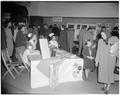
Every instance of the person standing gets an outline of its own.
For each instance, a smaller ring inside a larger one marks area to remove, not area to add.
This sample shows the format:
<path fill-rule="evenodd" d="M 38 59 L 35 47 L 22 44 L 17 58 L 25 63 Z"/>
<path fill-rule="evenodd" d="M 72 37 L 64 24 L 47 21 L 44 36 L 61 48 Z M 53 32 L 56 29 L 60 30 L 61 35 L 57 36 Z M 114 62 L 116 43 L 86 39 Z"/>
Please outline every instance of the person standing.
<path fill-rule="evenodd" d="M 25 25 L 19 25 L 18 28 L 18 32 L 16 36 L 15 46 L 16 48 L 16 57 L 21 64 L 22 62 L 22 60 L 20 56 L 20 52 L 22 55 L 24 51 L 27 44 L 27 38 L 25 34 L 26 33 L 25 30 L 26 29 Z"/>
<path fill-rule="evenodd" d="M 11 28 L 12 25 L 10 21 L 6 21 L 5 23 L 5 27 L 6 39 L 8 52 L 10 57 L 12 57 L 14 46 L 13 45 L 13 41 L 14 41 L 12 33 Z"/>
<path fill-rule="evenodd" d="M 114 70 L 115 64 L 114 60 L 115 61 L 114 57 L 112 57 L 110 53 L 110 49 L 109 40 L 108 40 L 105 32 L 101 32 L 101 37 L 98 42 L 98 47 L 96 56 L 95 63 L 96 67 L 98 67 L 98 82 L 100 82 L 104 84 L 104 87 L 100 89 L 106 92 L 103 93 L 107 94 L 109 90 L 111 83 L 114 83 L 114 76 L 113 72 Z"/>

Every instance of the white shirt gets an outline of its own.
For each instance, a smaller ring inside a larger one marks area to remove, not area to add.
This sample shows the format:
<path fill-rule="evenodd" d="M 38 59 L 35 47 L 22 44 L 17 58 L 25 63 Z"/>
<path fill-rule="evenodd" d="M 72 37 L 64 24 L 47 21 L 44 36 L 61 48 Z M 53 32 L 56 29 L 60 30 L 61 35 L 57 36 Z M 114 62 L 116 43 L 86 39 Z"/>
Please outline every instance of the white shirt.
<path fill-rule="evenodd" d="M 58 42 L 53 40 L 51 40 L 50 42 L 49 40 L 49 45 L 50 47 L 54 47 L 58 48 Z"/>

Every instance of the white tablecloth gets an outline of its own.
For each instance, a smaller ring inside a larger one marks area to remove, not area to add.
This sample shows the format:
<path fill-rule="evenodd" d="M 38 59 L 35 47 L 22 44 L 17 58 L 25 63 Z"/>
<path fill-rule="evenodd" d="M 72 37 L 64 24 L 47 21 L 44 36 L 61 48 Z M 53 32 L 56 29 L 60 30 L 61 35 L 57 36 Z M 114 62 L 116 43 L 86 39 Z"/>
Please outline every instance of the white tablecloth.
<path fill-rule="evenodd" d="M 59 50 L 60 51 L 56 51 L 59 56 L 60 57 L 51 58 L 42 60 L 40 59 L 40 55 L 38 54 L 34 54 L 29 56 L 29 58 L 31 62 L 31 88 L 35 88 L 42 87 L 50 85 L 50 88 L 52 83 L 53 85 L 55 81 L 56 82 L 55 78 L 57 77 L 57 84 L 62 83 L 76 81 L 82 81 L 83 64 L 83 59 L 80 58 L 76 56 L 65 51 Z M 54 70 L 56 70 L 55 67 L 57 67 L 57 74 L 53 75 L 54 74 Z"/>

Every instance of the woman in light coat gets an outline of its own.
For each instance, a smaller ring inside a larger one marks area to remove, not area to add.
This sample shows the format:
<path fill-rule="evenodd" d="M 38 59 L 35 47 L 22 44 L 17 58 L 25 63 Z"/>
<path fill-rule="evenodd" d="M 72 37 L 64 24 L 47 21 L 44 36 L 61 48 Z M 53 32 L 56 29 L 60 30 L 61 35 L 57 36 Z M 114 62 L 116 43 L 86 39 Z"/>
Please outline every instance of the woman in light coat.
<path fill-rule="evenodd" d="M 98 82 L 100 82 L 104 84 L 104 87 L 100 90 L 104 90 L 106 94 L 108 93 L 111 83 L 114 83 L 114 75 L 113 71 L 114 73 L 115 63 L 115 58 L 111 56 L 110 49 L 111 48 L 109 44 L 107 43 L 109 43 L 107 39 L 106 33 L 105 32 L 101 32 L 101 39 L 99 39 L 98 43 L 98 47 L 95 62 L 96 60 L 96 64 L 94 65 L 98 66 Z"/>
<path fill-rule="evenodd" d="M 12 33 L 11 28 L 12 25 L 10 21 L 6 21 L 5 25 L 6 23 L 5 27 L 6 39 L 8 52 L 10 57 L 12 57 L 14 46 L 13 45 L 13 41 L 14 41 Z"/>

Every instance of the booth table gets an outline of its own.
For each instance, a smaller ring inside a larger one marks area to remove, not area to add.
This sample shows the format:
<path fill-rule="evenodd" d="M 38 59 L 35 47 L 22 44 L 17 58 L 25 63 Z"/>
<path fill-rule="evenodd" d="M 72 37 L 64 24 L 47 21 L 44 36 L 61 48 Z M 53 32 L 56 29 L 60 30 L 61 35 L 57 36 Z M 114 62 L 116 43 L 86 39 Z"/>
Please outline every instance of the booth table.
<path fill-rule="evenodd" d="M 82 81 L 83 79 L 82 80 L 83 66 L 83 59 L 78 57 L 63 50 L 56 50 L 56 57 L 52 57 L 47 59 L 41 59 L 41 58 L 40 54 L 36 53 L 35 55 L 35 53 L 33 54 L 28 56 L 29 60 L 30 58 L 31 66 L 31 75 L 30 73 L 31 81 L 31 88 L 35 88 L 47 86 L 50 86 L 50 88 L 55 88 L 55 86 L 59 85 L 59 83 L 71 82 L 76 81 Z"/>

